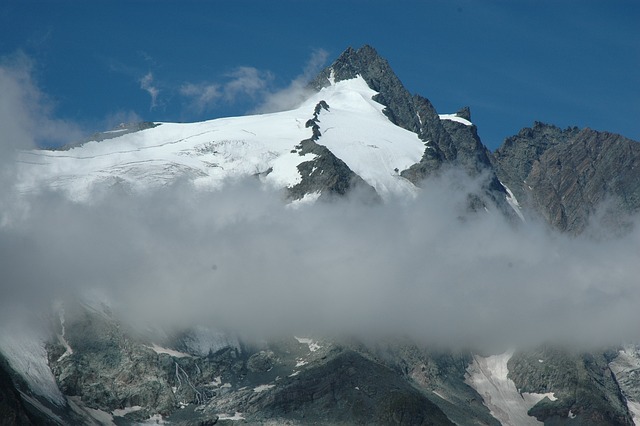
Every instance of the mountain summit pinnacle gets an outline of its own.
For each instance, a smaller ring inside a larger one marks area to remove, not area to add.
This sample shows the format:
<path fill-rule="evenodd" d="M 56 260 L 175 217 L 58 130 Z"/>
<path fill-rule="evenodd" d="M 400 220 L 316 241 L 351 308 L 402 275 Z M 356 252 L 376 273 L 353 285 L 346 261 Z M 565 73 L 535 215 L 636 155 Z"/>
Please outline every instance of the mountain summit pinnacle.
<path fill-rule="evenodd" d="M 364 79 L 370 88 L 379 93 L 373 99 L 386 107 L 384 112 L 393 123 L 408 130 L 415 132 L 419 130 L 411 94 L 407 90 L 392 69 L 386 59 L 380 56 L 373 47 L 366 45 L 356 50 L 351 47 L 347 48 L 331 65 L 323 70 L 310 84 L 314 89 L 318 90 L 331 84 L 331 78 L 336 82 L 352 79 L 359 75 Z"/>
<path fill-rule="evenodd" d="M 317 89 L 325 87 L 329 84 L 329 78 L 332 73 L 336 82 L 355 78 L 358 75 L 362 76 L 372 89 L 379 92 L 392 86 L 402 85 L 402 84 L 385 59 L 381 57 L 373 47 L 366 45 L 358 49 L 348 48 L 336 59 L 332 65 L 323 70 L 311 84 Z"/>

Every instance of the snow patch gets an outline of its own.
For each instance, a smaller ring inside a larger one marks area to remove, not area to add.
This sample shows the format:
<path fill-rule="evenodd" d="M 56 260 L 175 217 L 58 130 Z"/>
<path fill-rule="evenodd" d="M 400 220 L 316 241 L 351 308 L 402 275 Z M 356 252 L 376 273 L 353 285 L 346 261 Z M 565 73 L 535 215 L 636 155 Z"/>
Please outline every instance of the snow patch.
<path fill-rule="evenodd" d="M 513 381 L 508 378 L 508 369 L 507 364 L 513 353 L 509 351 L 499 355 L 486 357 L 474 356 L 473 362 L 468 366 L 464 381 L 477 391 L 483 398 L 484 405 L 490 410 L 490 414 L 506 426 L 543 425 L 535 418 L 530 416 L 526 413 L 535 405 L 546 397 L 553 401 L 557 400 L 553 393 L 540 394 L 530 393 L 519 393 Z"/>
<path fill-rule="evenodd" d="M 432 393 L 439 397 L 440 398 L 446 401 L 449 401 L 450 403 L 449 399 L 444 396 L 440 393 L 434 390 L 432 390 Z"/>
<path fill-rule="evenodd" d="M 15 324 L 0 326 L 0 351 L 6 358 L 11 368 L 23 378 L 33 392 L 46 398 L 60 407 L 65 405 L 65 399 L 58 387 L 54 376 L 49 367 L 47 353 L 45 347 L 48 337 L 44 332 L 33 327 Z"/>
<path fill-rule="evenodd" d="M 640 426 L 640 402 L 630 399 L 628 393 L 628 386 L 623 385 L 627 382 L 624 378 L 629 375 L 634 375 L 640 373 L 640 350 L 638 346 L 630 345 L 625 345 L 619 352 L 617 357 L 608 365 L 621 386 L 622 390 L 626 400 L 627 407 L 632 416 L 635 425 Z"/>
<path fill-rule="evenodd" d="M 254 392 L 258 393 L 275 387 L 275 385 L 271 384 L 264 384 L 266 385 L 261 385 L 254 388 L 253 389 Z"/>
<path fill-rule="evenodd" d="M 455 114 L 440 114 L 439 117 L 442 120 L 447 120 L 457 122 L 463 124 L 467 126 L 473 126 L 473 123 L 468 120 L 458 116 Z"/>
<path fill-rule="evenodd" d="M 319 345 L 311 339 L 307 338 L 301 338 L 294 336 L 294 337 L 299 343 L 308 345 L 310 351 L 313 352 L 317 351 L 319 349 L 323 347 Z"/>
<path fill-rule="evenodd" d="M 525 222 L 525 219 L 523 213 L 522 215 L 521 207 L 515 196 L 512 192 L 504 183 L 500 182 L 500 184 L 504 187 L 507 192 L 507 196 L 505 197 L 507 202 L 521 220 L 523 222 Z"/>
<path fill-rule="evenodd" d="M 627 406 L 632 416 L 633 421 L 636 426 L 640 426 L 640 402 L 631 401 L 627 399 Z"/>
<path fill-rule="evenodd" d="M 177 358 L 191 357 L 191 355 L 171 349 L 162 347 L 155 344 L 151 345 L 153 346 L 145 346 L 150 349 L 151 349 L 158 354 L 166 354 L 171 356 Z"/>
<path fill-rule="evenodd" d="M 331 85 L 335 85 L 336 84 L 335 79 L 335 72 L 333 68 L 330 69 L 330 74 L 328 78 L 329 81 Z"/>
<path fill-rule="evenodd" d="M 69 344 L 65 338 L 65 313 L 63 308 L 58 309 L 59 317 L 61 328 L 61 334 L 57 336 L 59 341 L 65 348 L 65 352 L 58 358 L 57 362 L 59 362 L 66 357 L 72 355 L 73 351 Z"/>
<path fill-rule="evenodd" d="M 233 421 L 245 420 L 241 412 L 235 412 L 235 414 L 234 415 L 222 414 L 218 414 L 218 419 L 221 420 L 235 420 Z"/>

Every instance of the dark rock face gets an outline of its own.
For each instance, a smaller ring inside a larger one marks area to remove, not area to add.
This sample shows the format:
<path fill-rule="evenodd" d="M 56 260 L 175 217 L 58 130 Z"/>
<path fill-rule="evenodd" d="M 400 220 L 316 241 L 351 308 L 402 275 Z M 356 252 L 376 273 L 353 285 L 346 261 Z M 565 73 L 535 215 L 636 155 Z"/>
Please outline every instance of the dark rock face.
<path fill-rule="evenodd" d="M 258 403 L 257 411 L 270 417 L 286 416 L 304 422 L 311 422 L 315 424 L 443 425 L 453 424 L 438 407 L 391 369 L 373 361 L 353 350 L 337 348 L 328 354 L 324 362 L 305 371 L 283 386 L 279 386 L 275 392 L 265 395 Z"/>
<path fill-rule="evenodd" d="M 546 424 L 564 424 L 570 417 L 576 425 L 634 425 L 633 421 L 627 409 L 625 399 L 612 372 L 609 367 L 607 358 L 601 353 L 572 353 L 562 350 L 545 347 L 523 353 L 517 353 L 508 361 L 509 377 L 513 380 L 520 392 L 544 393 L 553 392 L 557 400 L 553 401 L 546 399 L 535 405 L 528 413 Z"/>
<path fill-rule="evenodd" d="M 575 234 L 584 232 L 591 220 L 597 219 L 606 228 L 615 229 L 625 225 L 625 215 L 637 212 L 640 208 L 640 144 L 619 135 L 587 129 L 568 128 L 564 130 L 537 122 L 532 128 L 523 129 L 518 135 L 506 139 L 505 143 L 494 153 L 493 160 L 498 176 L 514 193 L 522 205 L 538 213 L 549 223 L 560 230 Z"/>
<path fill-rule="evenodd" d="M 378 347 L 374 354 L 384 363 L 402 374 L 409 382 L 422 391 L 427 398 L 444 412 L 450 420 L 461 426 L 482 424 L 496 426 L 501 425 L 490 413 L 479 394 L 465 382 L 466 370 L 472 359 L 470 352 L 453 352 L 439 351 L 419 346 L 410 342 L 395 342 Z"/>
<path fill-rule="evenodd" d="M 27 409 L 17 389 L 9 372 L 9 367 L 4 359 L 0 354 L 0 426 L 21 425 L 28 425 L 35 424 L 29 416 Z"/>

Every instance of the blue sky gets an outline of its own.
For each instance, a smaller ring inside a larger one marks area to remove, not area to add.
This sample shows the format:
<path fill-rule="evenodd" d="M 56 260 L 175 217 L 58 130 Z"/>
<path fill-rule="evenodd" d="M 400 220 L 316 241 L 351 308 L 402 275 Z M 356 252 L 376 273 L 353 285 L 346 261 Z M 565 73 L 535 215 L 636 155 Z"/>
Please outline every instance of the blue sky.
<path fill-rule="evenodd" d="M 7 0 L 0 5 L 0 65 L 32 99 L 30 105 L 43 119 L 60 124 L 52 128 L 76 130 L 69 137 L 105 130 L 126 120 L 173 121 L 194 121 L 258 111 L 277 94 L 331 62 L 348 46 L 372 45 L 386 59 L 409 90 L 429 98 L 440 113 L 447 113 L 469 104 L 483 142 L 493 150 L 508 136 L 537 120 L 565 127 L 570 125 L 612 131 L 640 141 L 640 2 L 636 0 L 522 0 L 322 1 L 285 0 L 275 1 L 23 1 Z M 57 139 L 45 134 L 40 135 L 40 144 Z"/>

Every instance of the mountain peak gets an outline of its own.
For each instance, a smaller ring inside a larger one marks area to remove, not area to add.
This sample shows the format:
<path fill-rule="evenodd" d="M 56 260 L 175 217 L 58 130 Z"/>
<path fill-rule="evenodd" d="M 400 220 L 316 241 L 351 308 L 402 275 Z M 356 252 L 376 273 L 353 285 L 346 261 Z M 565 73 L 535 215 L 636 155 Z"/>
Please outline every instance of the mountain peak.
<path fill-rule="evenodd" d="M 366 44 L 357 50 L 351 47 L 349 47 L 336 59 L 332 65 L 324 69 L 310 84 L 317 90 L 330 84 L 329 78 L 332 76 L 335 82 L 352 79 L 359 75 L 362 76 L 371 88 L 379 92 L 383 89 L 392 86 L 402 86 L 402 84 L 391 68 L 387 61 L 382 57 L 378 53 L 374 48 Z"/>
<path fill-rule="evenodd" d="M 391 122 L 410 131 L 417 132 L 420 128 L 413 102 L 413 98 L 396 75 L 387 61 L 372 47 L 367 44 L 358 49 L 348 48 L 335 60 L 333 64 L 324 69 L 309 85 L 317 91 L 336 82 L 353 79 L 360 75 L 369 87 L 378 93 L 372 98 L 377 102 L 385 106 L 384 112 Z"/>

